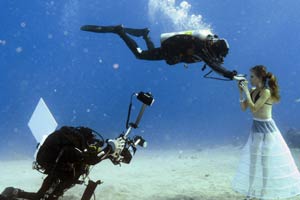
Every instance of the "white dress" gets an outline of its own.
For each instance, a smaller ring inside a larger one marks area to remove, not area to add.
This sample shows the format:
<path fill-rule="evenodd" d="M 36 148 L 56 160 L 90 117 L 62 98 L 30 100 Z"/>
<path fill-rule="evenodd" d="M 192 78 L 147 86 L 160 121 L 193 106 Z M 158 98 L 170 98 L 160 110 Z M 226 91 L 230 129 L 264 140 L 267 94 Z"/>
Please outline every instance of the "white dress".
<path fill-rule="evenodd" d="M 251 132 L 248 140 L 242 151 L 242 154 L 238 169 L 232 183 L 233 189 L 238 192 L 250 197 L 254 197 L 262 199 L 275 199 L 292 197 L 300 194 L 300 174 L 289 149 L 273 119 L 258 119 L 254 118 Z"/>

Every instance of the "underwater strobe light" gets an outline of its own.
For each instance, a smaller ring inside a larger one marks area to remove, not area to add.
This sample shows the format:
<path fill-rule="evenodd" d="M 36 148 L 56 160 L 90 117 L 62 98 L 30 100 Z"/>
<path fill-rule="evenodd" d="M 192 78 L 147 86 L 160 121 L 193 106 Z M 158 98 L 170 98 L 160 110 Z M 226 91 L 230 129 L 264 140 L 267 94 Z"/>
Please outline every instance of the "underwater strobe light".
<path fill-rule="evenodd" d="M 141 136 L 137 136 L 139 135 L 135 136 L 134 135 L 133 141 L 135 146 L 139 145 L 140 146 L 144 148 L 148 147 L 147 146 L 147 143 L 145 139 Z"/>
<path fill-rule="evenodd" d="M 152 93 L 148 93 L 140 92 L 137 94 L 137 99 L 141 101 L 143 103 L 149 106 L 150 106 L 154 103 L 154 99 L 152 95 L 150 94 Z"/>

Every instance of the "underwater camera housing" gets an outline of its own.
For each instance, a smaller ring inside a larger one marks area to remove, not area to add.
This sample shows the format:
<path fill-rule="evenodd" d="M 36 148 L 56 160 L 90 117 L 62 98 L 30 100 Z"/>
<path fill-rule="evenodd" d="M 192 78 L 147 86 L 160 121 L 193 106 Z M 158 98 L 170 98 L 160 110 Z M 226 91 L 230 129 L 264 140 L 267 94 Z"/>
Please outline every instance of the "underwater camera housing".
<path fill-rule="evenodd" d="M 135 136 L 134 135 L 133 139 L 129 139 L 126 141 L 126 145 L 122 152 L 121 153 L 122 158 L 121 162 L 128 164 L 129 164 L 137 149 L 136 146 L 138 145 L 144 148 L 148 147 L 147 146 L 147 143 L 145 139 L 141 136 L 137 136 L 139 135 Z"/>

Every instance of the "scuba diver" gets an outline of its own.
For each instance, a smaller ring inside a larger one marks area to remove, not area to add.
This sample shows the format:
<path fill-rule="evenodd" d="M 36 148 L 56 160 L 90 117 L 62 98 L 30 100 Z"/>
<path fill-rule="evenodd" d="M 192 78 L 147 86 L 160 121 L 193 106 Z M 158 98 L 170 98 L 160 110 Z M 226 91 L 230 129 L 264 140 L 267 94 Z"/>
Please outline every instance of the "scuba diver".
<path fill-rule="evenodd" d="M 146 108 L 154 103 L 154 99 L 151 93 L 140 92 L 131 94 L 131 100 L 129 106 L 126 124 L 127 130 L 114 139 L 104 140 L 102 136 L 91 128 L 85 127 L 80 127 L 64 126 L 50 134 L 46 138 L 42 143 L 38 145 L 36 159 L 33 163 L 33 168 L 46 175 L 41 187 L 37 192 L 29 192 L 13 187 L 7 187 L 0 195 L 0 200 L 15 200 L 19 199 L 32 200 L 56 200 L 64 194 L 69 189 L 77 184 L 84 184 L 89 175 L 91 166 L 95 165 L 103 160 L 108 159 L 115 165 L 121 165 L 121 163 L 129 164 L 137 149 L 137 146 L 146 147 L 147 143 L 142 136 L 137 135 L 130 138 L 129 135 L 132 130 L 138 128 L 140 122 Z M 90 200 L 93 195 L 97 185 L 102 184 L 101 180 L 95 181 L 89 180 L 86 188 L 82 196 L 81 200 Z M 136 96 L 138 100 L 142 102 L 141 108 L 135 122 L 130 122 L 132 106 L 133 96 Z"/>
<path fill-rule="evenodd" d="M 203 71 L 206 67 L 206 64 L 219 74 L 230 80 L 234 79 L 237 74 L 237 71 L 230 71 L 223 67 L 224 57 L 228 54 L 229 48 L 227 41 L 224 39 L 218 38 L 218 36 L 213 34 L 208 30 L 186 31 L 175 33 L 165 33 L 161 35 L 161 47 L 154 48 L 154 45 L 149 36 L 149 28 L 140 29 L 126 28 L 121 25 L 111 26 L 83 25 L 80 30 L 99 33 L 112 33 L 117 34 L 121 37 L 128 47 L 136 57 L 136 58 L 146 60 L 165 60 L 167 64 L 172 65 L 179 63 L 195 63 L 203 61 L 205 64 L 202 69 Z M 137 44 L 129 35 L 137 37 L 143 37 L 146 43 L 148 50 L 141 50 Z M 206 76 L 213 71 L 211 71 L 204 76 L 207 78 L 214 78 Z"/>
<path fill-rule="evenodd" d="M 0 196 L 0 200 L 11 200 L 19 198 L 31 200 L 47 199 L 48 200 L 55 200 L 62 196 L 66 190 L 77 184 L 82 183 L 79 179 L 82 175 L 87 176 L 89 173 L 89 168 L 91 165 L 95 165 L 101 161 L 108 158 L 113 159 L 124 149 L 125 143 L 125 139 L 121 137 L 112 140 L 108 140 L 105 142 L 101 135 L 90 128 L 84 127 L 76 127 L 65 126 L 51 133 L 40 147 L 36 156 L 36 160 L 34 163 L 34 168 L 47 175 L 40 188 L 36 193 L 32 192 L 26 192 L 20 189 L 10 187 L 6 188 Z"/>

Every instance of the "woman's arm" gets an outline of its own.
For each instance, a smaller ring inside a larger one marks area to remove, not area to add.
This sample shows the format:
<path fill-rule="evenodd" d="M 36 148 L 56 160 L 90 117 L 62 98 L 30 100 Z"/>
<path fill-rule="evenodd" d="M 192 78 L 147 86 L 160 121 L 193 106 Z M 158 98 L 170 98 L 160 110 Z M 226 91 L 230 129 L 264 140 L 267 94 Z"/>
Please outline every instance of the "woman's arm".
<path fill-rule="evenodd" d="M 244 94 L 240 93 L 240 104 L 242 111 L 244 111 L 248 108 L 248 104 L 247 99 L 244 99 L 243 95 Z"/>
<path fill-rule="evenodd" d="M 265 89 L 260 92 L 261 96 L 260 97 L 256 102 L 256 103 L 253 102 L 251 98 L 250 93 L 248 89 L 247 88 L 245 92 L 248 104 L 249 107 L 253 113 L 257 112 L 265 103 L 269 98 L 270 98 L 271 94 L 269 89 Z"/>
<path fill-rule="evenodd" d="M 243 88 L 241 87 L 239 82 L 238 81 L 239 94 L 239 98 L 240 104 L 242 111 L 245 111 L 248 107 L 247 99 L 244 98 L 243 92 Z"/>

